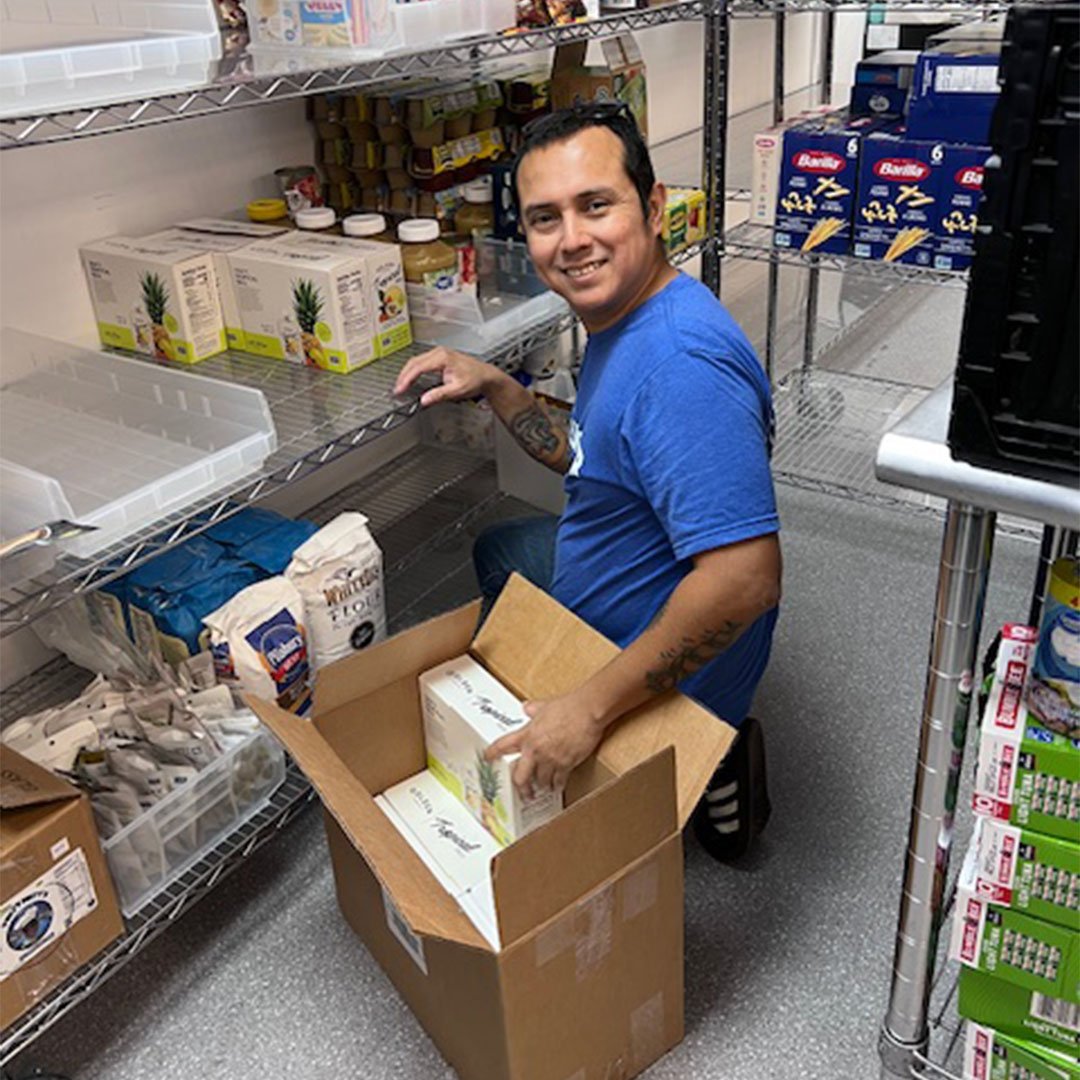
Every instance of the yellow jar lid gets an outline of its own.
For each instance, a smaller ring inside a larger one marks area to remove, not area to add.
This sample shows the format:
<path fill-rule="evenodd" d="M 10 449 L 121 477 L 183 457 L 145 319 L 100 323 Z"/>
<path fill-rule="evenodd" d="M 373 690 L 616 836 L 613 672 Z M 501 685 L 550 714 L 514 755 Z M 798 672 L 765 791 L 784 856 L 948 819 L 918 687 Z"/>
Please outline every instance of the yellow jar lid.
<path fill-rule="evenodd" d="M 274 221 L 287 217 L 287 206 L 285 200 L 276 198 L 254 199 L 247 204 L 246 209 L 249 219 L 255 222 Z"/>

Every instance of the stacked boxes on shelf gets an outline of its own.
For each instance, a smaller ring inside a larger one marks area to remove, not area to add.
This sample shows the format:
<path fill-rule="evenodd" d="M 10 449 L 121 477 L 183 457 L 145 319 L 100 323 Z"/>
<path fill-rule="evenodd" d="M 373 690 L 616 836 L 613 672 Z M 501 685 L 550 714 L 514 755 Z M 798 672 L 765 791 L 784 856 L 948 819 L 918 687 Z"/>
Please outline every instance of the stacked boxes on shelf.
<path fill-rule="evenodd" d="M 1004 629 L 980 731 L 973 806 L 979 817 L 958 884 L 950 956 L 961 963 L 958 1010 L 969 1022 L 965 1077 L 1012 1077 L 1022 1067 L 1031 1077 L 1075 1078 L 1077 1049 L 1080 1044 L 1080 740 L 1049 729 L 1027 707 L 1027 694 L 1036 651 L 1050 645 L 1034 628 L 1007 623 Z"/>
<path fill-rule="evenodd" d="M 952 40 L 932 43 L 922 54 L 903 52 L 882 54 L 859 62 L 849 110 L 803 119 L 759 134 L 755 146 L 755 193 L 750 220 L 769 225 L 775 205 L 774 246 L 952 271 L 969 267 L 973 255 L 991 114 L 997 98 L 997 63 L 1001 43 L 992 39 L 971 43 Z M 783 151 L 775 197 L 770 198 L 775 159 L 782 138 Z"/>

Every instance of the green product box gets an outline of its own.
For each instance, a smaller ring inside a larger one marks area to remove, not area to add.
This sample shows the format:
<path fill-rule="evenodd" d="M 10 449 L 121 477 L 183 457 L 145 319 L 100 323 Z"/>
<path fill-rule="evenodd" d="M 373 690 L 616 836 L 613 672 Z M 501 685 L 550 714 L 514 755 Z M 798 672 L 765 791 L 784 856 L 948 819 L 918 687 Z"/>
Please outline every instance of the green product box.
<path fill-rule="evenodd" d="M 1014 670 L 1002 681 L 999 668 L 982 722 L 972 808 L 980 814 L 1042 833 L 1075 841 L 1080 831 L 1080 742 L 1043 726 L 1023 705 L 1030 668 L 1026 657 L 1012 661 Z M 1024 647 L 1027 643 L 1013 643 L 1003 637 L 1001 650 Z"/>
<path fill-rule="evenodd" d="M 957 886 L 955 915 L 949 957 L 968 966 L 997 976 L 1024 988 L 1073 1003 L 1080 1002 L 1080 932 L 1038 919 L 989 901 L 977 889 L 977 853 L 974 844 L 969 850 Z"/>
<path fill-rule="evenodd" d="M 976 891 L 989 900 L 1074 930 L 1080 930 L 1080 844 L 1070 841 L 1042 834 L 989 818 L 978 818 L 973 844 L 977 854 Z"/>
<path fill-rule="evenodd" d="M 960 972 L 957 1010 L 960 1016 L 1009 1035 L 1076 1056 L 1080 1047 L 1080 1006 L 1020 987 L 1006 980 L 963 966 Z"/>
<path fill-rule="evenodd" d="M 968 1021 L 966 1034 L 963 1073 L 963 1080 L 1080 1080 L 1080 1069 L 1075 1058 L 1007 1035 L 991 1028 Z"/>

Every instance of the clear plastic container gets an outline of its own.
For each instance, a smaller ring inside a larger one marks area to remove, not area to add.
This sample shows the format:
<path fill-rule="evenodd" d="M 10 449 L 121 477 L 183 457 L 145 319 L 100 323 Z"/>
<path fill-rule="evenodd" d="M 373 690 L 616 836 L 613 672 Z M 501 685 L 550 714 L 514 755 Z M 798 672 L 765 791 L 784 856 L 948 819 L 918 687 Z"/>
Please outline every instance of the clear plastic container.
<path fill-rule="evenodd" d="M 398 238 L 401 244 L 403 269 L 406 281 L 411 284 L 439 291 L 454 291 L 458 286 L 458 257 L 453 247 L 440 240 L 441 231 L 439 223 L 432 219 L 413 219 L 401 223 L 398 228 Z"/>
<path fill-rule="evenodd" d="M 23 116 L 53 110 L 72 109 L 178 91 L 209 82 L 211 66 L 222 54 L 214 0 L 111 0 L 107 3 L 88 3 L 84 0 L 21 1 L 0 3 L 0 116 Z"/>
<path fill-rule="evenodd" d="M 0 517 L 4 535 L 9 538 L 59 518 L 97 526 L 95 531 L 65 542 L 63 552 L 85 558 L 259 468 L 278 445 L 273 419 L 262 391 L 158 365 L 5 329 L 0 344 L 5 381 L 0 393 Z"/>
<path fill-rule="evenodd" d="M 268 732 L 260 730 L 246 736 L 204 769 L 190 783 L 170 793 L 120 831 L 102 843 L 124 915 L 130 918 L 213 848 L 264 807 L 285 779 L 284 751 Z"/>
<path fill-rule="evenodd" d="M 379 242 L 392 243 L 397 243 L 397 239 L 387 225 L 384 215 L 376 213 L 350 215 L 342 220 L 342 232 L 344 236 Z"/>
<path fill-rule="evenodd" d="M 328 53 L 356 57 L 365 53 L 377 54 L 400 49 L 410 50 L 426 45 L 441 44 L 449 39 L 492 34 L 516 25 L 516 0 L 425 0 L 421 3 L 387 2 L 383 0 L 348 0 L 342 11 L 342 34 L 348 33 L 350 44 L 334 43 L 329 35 L 304 32 L 298 0 L 243 0 L 253 44 L 258 50 L 308 54 L 315 65 L 325 62 Z"/>

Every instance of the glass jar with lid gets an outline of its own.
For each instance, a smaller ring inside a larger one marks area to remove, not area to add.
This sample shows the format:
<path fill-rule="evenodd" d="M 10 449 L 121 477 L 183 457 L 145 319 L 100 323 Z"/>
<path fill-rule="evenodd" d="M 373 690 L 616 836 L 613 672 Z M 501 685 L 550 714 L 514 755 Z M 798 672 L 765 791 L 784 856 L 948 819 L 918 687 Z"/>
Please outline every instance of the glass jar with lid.
<path fill-rule="evenodd" d="M 388 226 L 384 215 L 376 213 L 350 215 L 342 220 L 342 231 L 344 236 L 348 237 L 388 243 L 396 243 L 396 238 Z"/>
<path fill-rule="evenodd" d="M 246 204 L 246 212 L 249 220 L 256 223 L 291 229 L 295 228 L 295 224 L 289 216 L 286 201 L 280 198 L 255 199 Z"/>
<path fill-rule="evenodd" d="M 490 235 L 494 228 L 493 192 L 491 178 L 487 176 L 464 185 L 462 189 L 463 204 L 458 210 L 454 218 L 455 231 L 468 237 L 477 234 L 481 236 Z"/>
<path fill-rule="evenodd" d="M 421 285 L 443 291 L 453 291 L 459 287 L 457 254 L 454 248 L 440 240 L 440 225 L 435 219 L 411 219 L 401 223 L 398 228 L 398 238 L 401 244 L 402 260 L 405 278 L 410 284 Z"/>
<path fill-rule="evenodd" d="M 331 207 L 312 207 L 303 209 L 297 211 L 295 217 L 296 227 L 302 231 L 322 233 L 330 233 L 334 231 L 337 223 L 337 215 Z"/>

